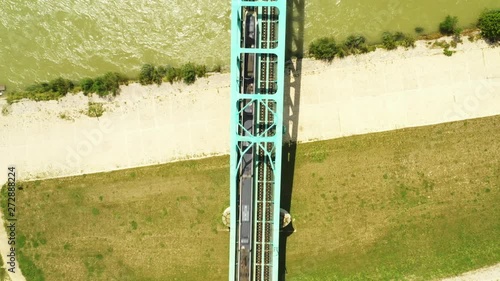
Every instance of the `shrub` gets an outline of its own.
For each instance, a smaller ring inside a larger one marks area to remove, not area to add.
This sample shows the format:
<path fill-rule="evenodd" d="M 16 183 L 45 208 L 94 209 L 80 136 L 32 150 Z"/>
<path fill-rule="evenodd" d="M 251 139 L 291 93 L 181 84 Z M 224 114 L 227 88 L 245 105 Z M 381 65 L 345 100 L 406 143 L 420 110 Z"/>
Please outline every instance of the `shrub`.
<path fill-rule="evenodd" d="M 343 57 L 346 55 L 353 54 L 366 53 L 368 52 L 368 48 L 366 44 L 366 39 L 364 36 L 360 35 L 350 35 L 343 44 L 343 46 L 338 49 L 337 54 L 339 57 Z"/>
<path fill-rule="evenodd" d="M 396 32 L 394 35 L 394 38 L 396 42 L 400 42 L 404 40 L 405 40 L 406 37 L 404 33 L 400 32 Z"/>
<path fill-rule="evenodd" d="M 409 36 L 405 36 L 403 40 L 401 41 L 401 45 L 406 48 L 415 47 L 415 39 L 413 37 Z"/>
<path fill-rule="evenodd" d="M 74 88 L 74 83 L 70 80 L 59 77 L 59 78 L 56 79 L 49 82 L 49 86 L 51 91 L 57 93 L 61 96 L 65 96 L 68 92 Z"/>
<path fill-rule="evenodd" d="M 56 93 L 60 96 L 64 96 L 65 95 L 71 90 L 74 88 L 74 83 L 70 80 L 59 77 L 59 78 L 52 80 L 48 82 L 44 82 L 31 85 L 26 88 L 26 91 L 30 93 L 47 93 L 49 92 Z"/>
<path fill-rule="evenodd" d="M 396 49 L 398 45 L 399 46 L 402 46 L 406 48 L 415 47 L 415 39 L 412 37 L 401 32 L 392 33 L 388 32 L 384 32 L 382 35 L 382 43 L 385 49 L 390 50 Z"/>
<path fill-rule="evenodd" d="M 346 50 L 346 47 L 342 46 L 344 47 L 339 48 L 337 52 L 337 56 L 340 58 L 344 58 L 345 56 L 349 55 L 349 51 Z"/>
<path fill-rule="evenodd" d="M 312 42 L 311 43 L 309 47 L 309 53 L 313 58 L 326 61 L 332 61 L 338 51 L 338 48 L 334 39 L 334 38 L 329 37 L 325 37 L 316 40 Z"/>
<path fill-rule="evenodd" d="M 163 76 L 161 74 L 159 70 L 160 69 L 154 68 L 153 72 L 152 81 L 153 82 L 158 85 L 161 85 L 162 83 Z"/>
<path fill-rule="evenodd" d="M 104 84 L 105 90 L 105 95 L 109 94 L 110 93 L 116 96 L 119 92 L 119 86 L 122 84 L 126 83 L 128 80 L 125 76 L 119 73 L 113 72 L 107 72 L 103 77 Z"/>
<path fill-rule="evenodd" d="M 452 51 L 448 49 L 444 49 L 443 51 L 444 55 L 448 56 L 452 56 L 455 51 Z"/>
<path fill-rule="evenodd" d="M 179 70 L 175 68 L 171 67 L 167 67 L 166 69 L 166 73 L 164 77 L 166 81 L 172 84 L 174 81 L 178 80 L 180 75 L 179 74 Z"/>
<path fill-rule="evenodd" d="M 141 68 L 139 75 L 139 80 L 140 84 L 145 85 L 149 85 L 153 83 L 154 74 L 155 68 L 153 65 L 149 64 L 144 64 Z"/>
<path fill-rule="evenodd" d="M 445 35 L 451 35 L 455 34 L 458 22 L 458 18 L 456 17 L 452 17 L 449 15 L 448 15 L 443 22 L 440 23 L 439 28 L 440 32 Z"/>
<path fill-rule="evenodd" d="M 486 39 L 492 42 L 500 41 L 500 9 L 498 10 L 490 10 L 483 13 L 480 17 L 478 22 L 478 26 L 481 30 L 481 35 Z"/>
<path fill-rule="evenodd" d="M 105 111 L 102 103 L 98 103 L 90 102 L 88 104 L 88 108 L 87 115 L 90 117 L 101 117 Z"/>
<path fill-rule="evenodd" d="M 222 72 L 222 66 L 220 64 L 216 64 L 212 69 L 211 71 L 214 72 L 220 72 L 218 73 Z"/>
<path fill-rule="evenodd" d="M 196 75 L 198 78 L 205 77 L 207 70 L 206 66 L 204 65 L 198 65 L 195 67 Z"/>
<path fill-rule="evenodd" d="M 432 47 L 440 47 L 445 49 L 449 49 L 451 45 L 445 41 L 444 40 L 440 41 L 436 40 L 433 44 Z"/>
<path fill-rule="evenodd" d="M 196 79 L 196 69 L 195 65 L 191 63 L 186 63 L 188 64 L 183 65 L 181 69 L 181 76 L 183 80 L 183 82 L 189 85 L 194 83 Z"/>
<path fill-rule="evenodd" d="M 102 77 L 97 77 L 94 81 L 91 91 L 92 93 L 96 93 L 100 96 L 105 96 L 107 93 L 104 78 Z"/>
<path fill-rule="evenodd" d="M 94 83 L 94 80 L 90 78 L 85 78 L 80 81 L 80 86 L 82 90 L 84 95 L 87 95 L 92 92 L 92 88 Z"/>
<path fill-rule="evenodd" d="M 382 35 L 382 43 L 385 49 L 390 50 L 396 49 L 397 47 L 396 43 L 396 39 L 394 35 L 392 33 L 388 32 L 384 32 Z"/>
<path fill-rule="evenodd" d="M 165 77 L 167 72 L 167 67 L 162 66 L 158 66 L 157 71 L 158 75 L 162 77 Z"/>
<path fill-rule="evenodd" d="M 358 49 L 362 47 L 366 42 L 366 38 L 364 36 L 360 35 L 350 35 L 346 40 L 344 43 L 344 44 L 347 48 L 354 49 Z"/>
<path fill-rule="evenodd" d="M 414 29 L 416 33 L 420 34 L 423 33 L 424 29 L 423 27 L 415 27 L 415 29 Z"/>

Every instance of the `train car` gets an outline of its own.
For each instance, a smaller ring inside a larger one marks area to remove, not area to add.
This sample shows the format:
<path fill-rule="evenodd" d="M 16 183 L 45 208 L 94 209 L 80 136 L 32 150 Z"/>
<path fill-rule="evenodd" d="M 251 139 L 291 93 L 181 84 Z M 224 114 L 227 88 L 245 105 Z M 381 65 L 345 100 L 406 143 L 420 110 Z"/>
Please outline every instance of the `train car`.
<path fill-rule="evenodd" d="M 255 153 L 253 147 L 248 147 L 252 144 L 246 142 L 242 142 L 243 155 L 240 155 L 242 161 L 239 172 L 239 227 L 238 231 L 239 255 L 238 259 L 239 263 L 238 275 L 240 280 L 248 281 L 252 279 L 252 267 L 253 232 L 254 173 L 254 162 Z M 241 88 L 241 93 L 246 94 L 254 93 L 254 89 L 256 68 L 255 54 L 243 54 L 241 64 L 241 81 L 243 82 Z M 255 40 L 257 33 L 256 12 L 252 9 L 246 9 L 243 22 L 243 44 L 245 48 L 255 48 Z M 240 104 L 243 109 L 240 116 L 243 127 L 239 131 L 245 135 L 253 134 L 255 123 L 255 113 L 254 104 L 249 100 L 242 100 Z"/>

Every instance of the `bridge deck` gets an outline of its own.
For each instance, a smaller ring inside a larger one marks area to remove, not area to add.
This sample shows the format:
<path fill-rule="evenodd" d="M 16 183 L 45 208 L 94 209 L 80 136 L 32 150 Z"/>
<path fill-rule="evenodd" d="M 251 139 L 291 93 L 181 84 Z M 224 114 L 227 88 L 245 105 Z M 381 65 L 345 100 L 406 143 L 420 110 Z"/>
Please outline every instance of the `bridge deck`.
<path fill-rule="evenodd" d="M 231 78 L 231 156 L 231 168 L 230 191 L 231 211 L 230 265 L 229 280 L 278 280 L 280 213 L 281 160 L 283 127 L 284 48 L 286 24 L 286 1 L 243 1 L 232 0 Z"/>

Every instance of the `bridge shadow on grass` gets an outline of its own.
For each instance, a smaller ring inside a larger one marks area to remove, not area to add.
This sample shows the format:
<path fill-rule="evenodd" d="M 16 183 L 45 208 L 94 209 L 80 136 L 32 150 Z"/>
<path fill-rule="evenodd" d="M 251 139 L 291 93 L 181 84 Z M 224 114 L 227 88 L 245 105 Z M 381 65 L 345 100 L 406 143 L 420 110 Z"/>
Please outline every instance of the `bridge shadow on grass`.
<path fill-rule="evenodd" d="M 284 116 L 283 116 L 285 131 L 282 160 L 281 208 L 289 212 L 293 218 L 292 207 L 292 196 L 295 167 L 296 152 L 298 136 L 298 125 L 300 104 L 302 59 L 304 52 L 304 42 L 303 38 L 304 30 L 304 16 L 305 0 L 290 0 L 287 5 L 286 64 L 284 103 Z M 279 280 L 285 280 L 287 271 L 286 266 L 286 258 L 287 238 L 294 232 L 293 223 L 291 223 L 280 232 Z"/>

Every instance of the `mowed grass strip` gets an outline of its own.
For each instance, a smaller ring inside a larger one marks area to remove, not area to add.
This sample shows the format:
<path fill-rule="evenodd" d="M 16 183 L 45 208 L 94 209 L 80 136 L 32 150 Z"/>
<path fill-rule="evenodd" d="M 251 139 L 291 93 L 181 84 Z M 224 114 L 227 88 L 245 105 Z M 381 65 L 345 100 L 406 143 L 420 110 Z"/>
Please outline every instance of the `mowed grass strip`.
<path fill-rule="evenodd" d="M 287 280 L 426 280 L 455 274 L 495 263 L 500 261 L 500 116 L 486 118 L 298 145 L 291 206 L 295 232 L 287 240 Z M 17 196 L 19 224 L 18 235 L 23 242 L 21 251 L 27 262 L 20 265 L 31 280 L 227 280 L 229 236 L 221 224 L 221 213 L 229 204 L 229 157 L 213 158 L 76 177 L 24 183 Z"/>

